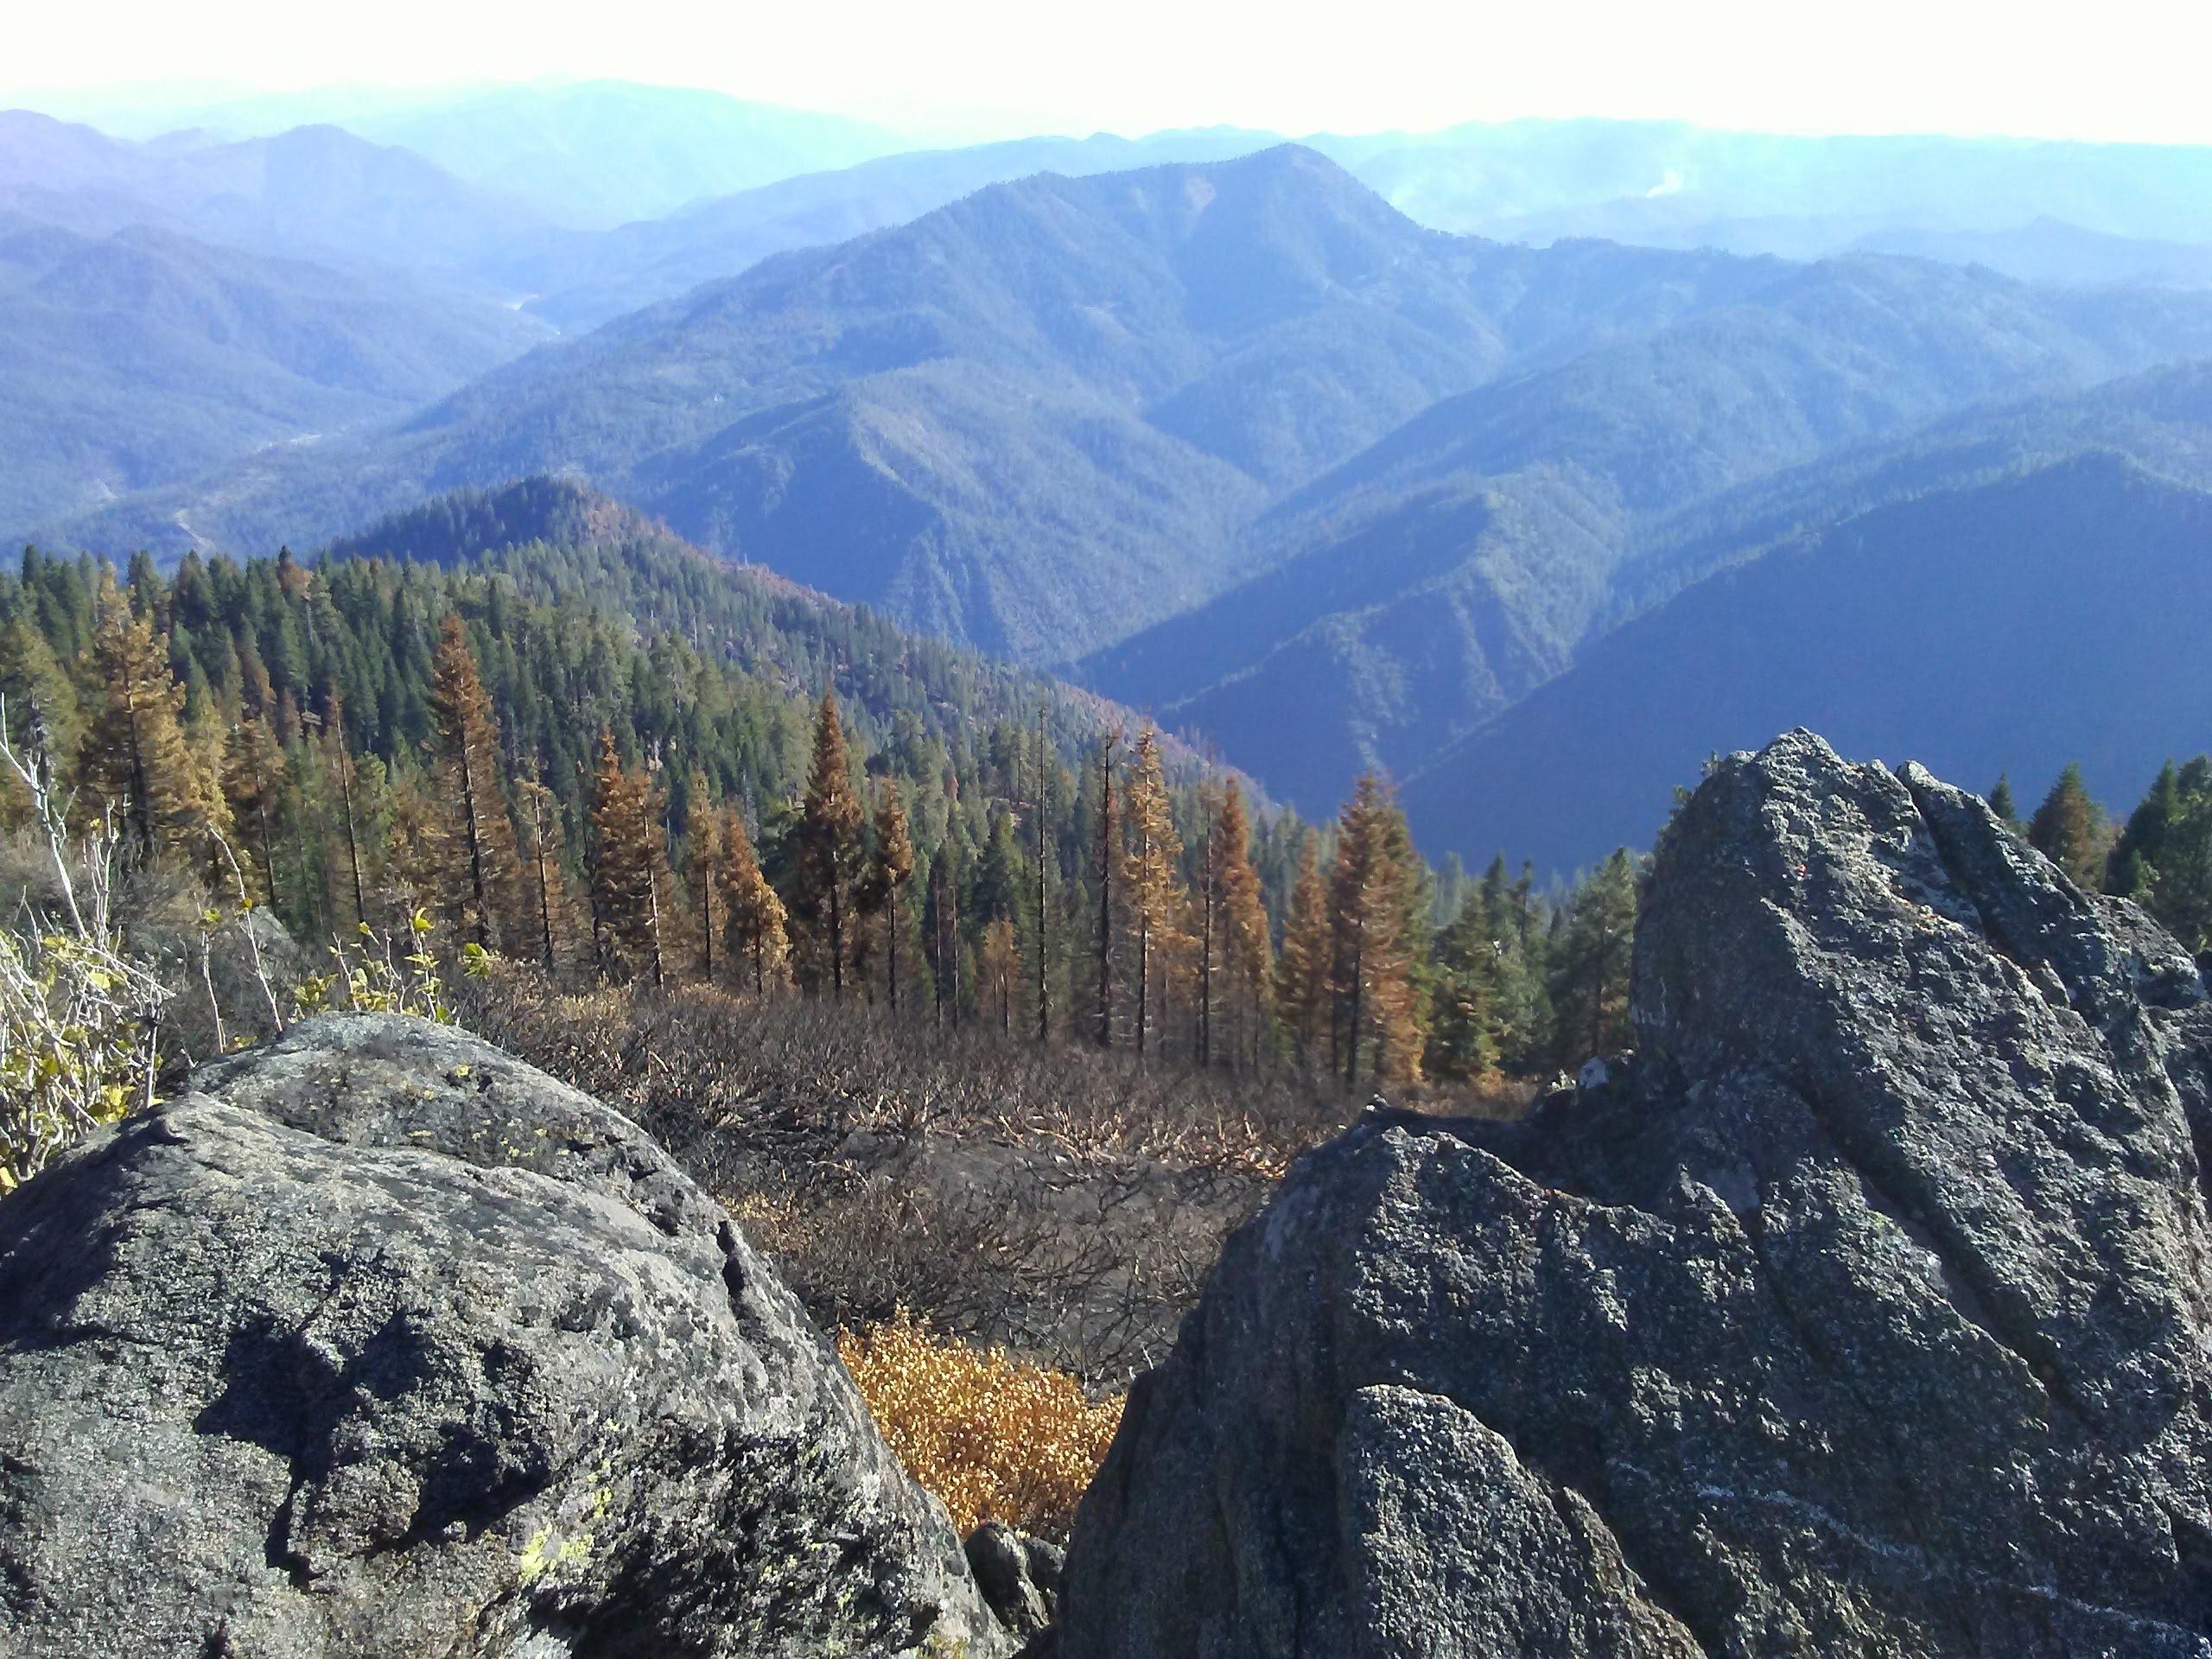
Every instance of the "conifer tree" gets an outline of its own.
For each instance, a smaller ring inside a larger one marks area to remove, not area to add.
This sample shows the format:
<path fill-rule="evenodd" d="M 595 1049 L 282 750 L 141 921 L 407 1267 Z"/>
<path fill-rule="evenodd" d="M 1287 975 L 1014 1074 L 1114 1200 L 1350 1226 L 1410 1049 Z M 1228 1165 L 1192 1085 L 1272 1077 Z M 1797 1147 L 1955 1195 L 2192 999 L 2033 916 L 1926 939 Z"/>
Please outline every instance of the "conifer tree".
<path fill-rule="evenodd" d="M 1993 815 L 2008 828 L 2018 829 L 2018 822 L 2015 801 L 2007 774 L 2001 773 L 1986 799 Z"/>
<path fill-rule="evenodd" d="M 1098 756 L 1100 796 L 1096 830 L 1096 870 L 1098 903 L 1095 960 L 1096 993 L 1094 1021 L 1094 1039 L 1100 1048 L 1111 1047 L 1113 1033 L 1113 946 L 1116 869 L 1122 827 L 1114 791 L 1113 769 L 1115 751 L 1120 741 L 1119 732 L 1109 732 L 1101 741 Z"/>
<path fill-rule="evenodd" d="M 1369 1053 L 1371 1073 L 1387 1082 L 1418 1080 L 1421 1059 L 1417 980 L 1422 920 L 1418 874 L 1402 816 L 1377 777 L 1363 774 L 1339 819 L 1337 865 L 1332 879 L 1332 974 L 1346 1085 L 1356 1088 L 1363 1052 Z"/>
<path fill-rule="evenodd" d="M 2028 828 L 2028 841 L 2078 884 L 2093 890 L 2101 887 L 2103 861 L 2101 812 L 2088 793 L 2077 766 L 2069 763 L 2031 819 Z"/>
<path fill-rule="evenodd" d="M 210 789 L 186 740 L 181 717 L 186 693 L 169 670 L 168 644 L 117 586 L 111 569 L 102 568 L 97 595 L 92 645 L 93 706 L 79 745 L 76 776 L 86 808 L 113 813 L 127 850 L 141 864 L 167 857 L 182 861 L 204 854 L 207 833 L 217 826 L 209 807 Z"/>
<path fill-rule="evenodd" d="M 1298 858 L 1281 949 L 1276 963 L 1275 995 L 1278 1014 L 1285 1024 L 1294 1056 L 1301 1068 L 1310 1072 L 1318 1063 L 1329 1029 L 1332 950 L 1328 892 L 1319 872 L 1316 835 L 1310 828 L 1300 833 Z"/>
<path fill-rule="evenodd" d="M 322 740 L 324 772 L 338 792 L 336 801 L 349 893 L 357 927 L 368 926 L 368 918 L 359 810 L 356 801 L 360 773 L 348 742 L 342 702 L 334 691 L 329 699 L 330 712 Z"/>
<path fill-rule="evenodd" d="M 441 622 L 429 689 L 430 749 L 440 805 L 444 811 L 444 873 L 448 911 L 463 934 L 485 949 L 509 944 L 521 880 L 519 859 L 499 761 L 498 723 L 459 615 L 448 611 Z"/>
<path fill-rule="evenodd" d="M 1622 1046 L 1630 1036 L 1628 1014 L 1637 902 L 1636 868 L 1626 850 L 1617 850 L 1574 893 L 1567 905 L 1554 965 L 1553 1005 L 1560 1039 L 1559 1062 L 1567 1068 Z"/>
<path fill-rule="evenodd" d="M 1500 1057 L 1498 1006 L 1502 997 L 1505 966 L 1503 947 L 1493 932 L 1493 917 L 1481 888 L 1464 893 L 1456 917 L 1438 939 L 1428 1069 L 1438 1075 L 1463 1079 L 1485 1079 L 1496 1071 Z"/>
<path fill-rule="evenodd" d="M 1249 822 L 1243 791 L 1233 778 L 1220 792 L 1212 836 L 1217 878 L 1222 960 L 1234 1023 L 1232 1050 L 1237 1065 L 1259 1064 L 1260 1045 L 1268 1023 L 1273 982 L 1270 931 L 1260 875 L 1252 860 Z"/>
<path fill-rule="evenodd" d="M 78 691 L 44 633 L 27 617 L 19 613 L 0 626 L 0 699 L 4 699 L 8 736 L 19 748 L 42 759 L 59 773 L 71 766 L 78 753 L 81 733 Z M 22 787 L 10 779 L 10 798 Z M 19 804 L 28 810 L 28 796 Z"/>
<path fill-rule="evenodd" d="M 883 917 L 887 950 L 888 1006 L 894 1016 L 898 1013 L 900 982 L 899 951 L 900 923 L 899 899 L 914 870 L 915 858 L 901 792 L 896 780 L 887 780 L 880 786 L 874 824 L 874 847 L 868 884 L 871 906 Z"/>
<path fill-rule="evenodd" d="M 1132 760 L 1124 809 L 1124 850 L 1122 886 L 1135 981 L 1135 1048 L 1141 1060 L 1146 1054 L 1154 1001 L 1166 1004 L 1166 960 L 1178 947 L 1191 901 L 1179 872 L 1183 847 L 1173 820 L 1154 732 L 1148 725 L 1140 734 Z"/>
<path fill-rule="evenodd" d="M 1047 877 L 1047 831 L 1050 806 L 1050 752 L 1046 739 L 1045 708 L 1039 705 L 1036 749 L 1036 786 L 1033 810 L 1036 944 L 1034 969 L 1037 1040 L 1040 1044 L 1049 1041 L 1051 1016 L 1050 969 L 1051 911 Z"/>
<path fill-rule="evenodd" d="M 856 941 L 853 937 L 864 851 L 862 806 L 852 784 L 850 760 L 834 691 L 825 692 L 818 713 L 808 785 L 796 834 L 796 916 L 806 932 L 813 959 L 810 969 L 817 985 L 826 976 L 834 999 L 842 999 Z"/>
<path fill-rule="evenodd" d="M 984 930 L 979 950 L 977 972 L 979 1000 L 988 999 L 995 1010 L 1002 1034 L 1011 1033 L 1013 987 L 1020 969 L 1015 932 L 1011 918 L 1002 915 L 994 918 Z"/>
<path fill-rule="evenodd" d="M 223 787 L 232 823 L 244 833 L 251 892 L 262 901 L 274 905 L 276 898 L 276 860 L 277 825 L 287 775 L 284 757 L 265 722 L 248 714 L 232 729 L 225 758 Z"/>
<path fill-rule="evenodd" d="M 549 973 L 557 971 L 570 924 L 571 904 L 567 877 L 562 863 L 562 829 L 558 805 L 552 791 L 532 775 L 518 779 L 517 789 L 523 834 L 521 848 L 531 892 L 535 948 L 541 966 Z"/>
<path fill-rule="evenodd" d="M 2179 772 L 2171 759 L 2164 762 L 2149 791 L 2128 817 L 2113 849 L 2107 869 L 2107 891 L 2123 896 L 2146 901 L 2153 886 L 2157 867 L 2165 859 L 2168 844 L 2185 810 Z"/>
<path fill-rule="evenodd" d="M 765 995 L 770 986 L 783 984 L 789 953 L 785 907 L 760 867 L 741 809 L 733 804 L 725 813 L 721 836 L 723 859 L 721 885 L 727 913 L 731 957 L 744 966 L 756 995 Z"/>
<path fill-rule="evenodd" d="M 648 972 L 656 988 L 665 983 L 662 909 L 671 882 L 657 794 L 647 774 L 624 768 L 611 732 L 603 728 L 591 811 L 594 843 L 591 874 L 596 909 L 610 962 L 625 973 Z"/>
<path fill-rule="evenodd" d="M 684 845 L 683 872 L 696 905 L 702 976 L 711 983 L 715 977 L 715 943 L 726 929 L 727 921 L 720 878 L 725 861 L 721 842 L 725 816 L 709 804 L 707 777 L 700 768 L 691 769 L 685 792 L 688 804 Z"/>

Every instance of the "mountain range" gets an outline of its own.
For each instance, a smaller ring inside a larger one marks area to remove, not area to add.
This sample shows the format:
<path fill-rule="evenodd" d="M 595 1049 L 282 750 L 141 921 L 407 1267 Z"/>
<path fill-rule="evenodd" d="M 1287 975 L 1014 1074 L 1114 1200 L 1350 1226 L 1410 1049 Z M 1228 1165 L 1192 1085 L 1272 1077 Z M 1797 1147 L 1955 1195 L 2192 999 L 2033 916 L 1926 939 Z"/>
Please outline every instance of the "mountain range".
<path fill-rule="evenodd" d="M 2030 157 L 2006 145 L 1739 143 L 1624 123 L 1280 143 L 1237 129 L 905 152 L 767 182 L 607 231 L 556 223 L 525 175 L 557 149 L 546 95 L 388 114 L 451 122 L 453 168 L 336 128 L 127 143 L 38 117 L 0 116 L 0 376 L 12 474 L 0 493 L 0 525 L 60 546 L 248 553 L 329 544 L 432 496 L 548 476 L 607 493 L 689 539 L 969 649 L 1071 676 L 1219 751 L 1303 810 L 1325 811 L 1366 766 L 1399 777 L 1431 850 L 1508 849 L 1561 868 L 1652 836 L 1675 783 L 1713 748 L 1802 718 L 1961 773 L 2042 768 L 2077 729 L 2030 697 L 1957 694 L 1927 719 L 1853 665 L 1950 652 L 1961 614 L 1896 620 L 1881 651 L 1819 632 L 1823 617 L 1872 627 L 1886 590 L 1954 607 L 1989 602 L 2002 547 L 1965 536 L 1965 514 L 2030 539 L 1988 650 L 2048 646 L 2070 584 L 2105 563 L 2173 596 L 2172 627 L 2205 620 L 2180 578 L 2212 449 L 2212 291 L 2197 285 L 2193 152 Z M 1391 205 L 1510 223 L 1611 202 L 1660 160 L 1669 171 L 1639 200 L 1780 226 L 1789 166 L 1832 181 L 1831 224 L 1764 239 L 1848 250 L 1827 257 L 1446 233 Z M 2101 788 L 2130 792 L 2183 728 L 2138 696 L 2099 746 L 2075 744 Z M 828 129 L 753 158 L 764 174 L 886 137 Z M 2031 181 L 2066 213 L 2106 191 L 2096 226 L 2025 219 Z M 2050 677 L 2094 720 L 2113 669 Z M 1746 682 L 1725 696 L 1699 641 L 1726 639 Z M 743 116 L 711 101 L 666 111 L 670 133 Z M 2024 283 L 1971 259 L 1998 244 L 2050 280 Z M 1926 169 L 1885 219 L 1868 180 Z M 626 108 L 620 87 L 576 89 L 577 109 Z M 1451 177 L 1492 205 L 1422 191 Z M 2138 642 L 2163 664 L 2179 632 Z"/>

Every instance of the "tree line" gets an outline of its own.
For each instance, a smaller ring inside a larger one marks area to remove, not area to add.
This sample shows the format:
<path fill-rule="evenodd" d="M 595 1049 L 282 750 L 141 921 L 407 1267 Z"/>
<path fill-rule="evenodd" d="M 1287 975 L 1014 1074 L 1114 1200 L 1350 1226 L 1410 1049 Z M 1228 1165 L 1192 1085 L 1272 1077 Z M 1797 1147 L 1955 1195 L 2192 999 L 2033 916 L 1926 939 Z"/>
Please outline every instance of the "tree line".
<path fill-rule="evenodd" d="M 1052 706 L 1009 680 L 985 686 L 905 637 L 705 592 L 694 566 L 639 575 L 620 609 L 512 562 L 493 569 L 365 556 L 186 561 L 174 575 L 29 552 L 0 589 L 0 677 L 11 734 L 48 758 L 82 814 L 111 815 L 135 861 L 245 892 L 306 940 L 395 927 L 426 911 L 450 941 L 533 963 L 557 976 L 878 1003 L 909 1018 L 991 1023 L 1022 1040 L 1094 1043 L 1153 1060 L 1240 1068 L 1294 1066 L 1349 1086 L 1538 1073 L 1623 1042 L 1638 868 L 1624 852 L 1561 897 L 1497 860 L 1478 880 L 1424 862 L 1388 786 L 1364 777 L 1332 823 L 1255 808 L 1237 779 L 1095 703 Z"/>

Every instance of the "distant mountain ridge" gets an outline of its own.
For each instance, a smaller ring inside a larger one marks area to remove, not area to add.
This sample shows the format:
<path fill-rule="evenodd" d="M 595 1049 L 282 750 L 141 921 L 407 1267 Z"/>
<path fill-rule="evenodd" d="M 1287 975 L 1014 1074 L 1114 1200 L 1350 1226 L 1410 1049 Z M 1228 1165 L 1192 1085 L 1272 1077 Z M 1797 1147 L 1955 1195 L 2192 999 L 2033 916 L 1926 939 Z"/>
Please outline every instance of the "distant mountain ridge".
<path fill-rule="evenodd" d="M 1648 846 L 1668 815 L 1675 789 L 1712 753 L 1755 745 L 1761 732 L 1817 721 L 1860 752 L 1949 768 L 1988 787 L 2003 770 L 2031 800 L 2066 764 L 2080 762 L 2093 789 L 2113 802 L 2136 798 L 2164 760 L 2203 749 L 2212 664 L 2201 646 L 2212 611 L 2212 490 L 2151 474 L 2125 456 L 2094 452 L 1878 507 L 1700 582 L 1592 645 L 1577 665 L 1439 756 L 1405 786 L 1409 818 L 1426 842 L 1481 855 L 1495 847 L 1538 849 L 1548 868 L 1588 866 L 1618 845 Z"/>
<path fill-rule="evenodd" d="M 2061 511 L 2068 490 L 2135 511 L 2088 461 L 2112 448 L 2147 477 L 2191 488 L 2212 430 L 2201 382 L 2176 359 L 2212 359 L 2212 295 L 2172 289 L 2027 286 L 1987 270 L 1865 253 L 1813 263 L 1570 239 L 1541 249 L 1449 235 L 1416 225 L 1315 150 L 1282 146 L 1225 160 L 991 184 L 904 223 L 829 246 L 784 252 L 505 364 L 397 422 L 254 454 L 61 522 L 51 539 L 110 550 L 315 546 L 435 495 L 546 474 L 620 498 L 691 541 L 969 649 L 1076 671 L 1103 693 L 1206 738 L 1306 810 L 1327 810 L 1361 767 L 1382 767 L 1429 794 L 1433 845 L 1464 844 L 1490 821 L 1437 779 L 1556 686 L 1580 683 L 1622 631 L 1861 521 L 1910 536 L 1913 500 L 2005 491 L 2030 474 L 2066 536 L 2040 569 L 2094 556 L 2097 515 Z M 896 189 L 940 188 L 943 174 L 869 164 Z"/>
<path fill-rule="evenodd" d="M 0 210 L 0 525 L 15 528 L 90 508 L 117 496 L 194 476 L 257 446 L 298 442 L 350 428 L 386 423 L 541 340 L 547 331 L 532 319 L 391 275 L 378 281 L 295 260 L 254 256 L 145 226 L 88 236 Z"/>
<path fill-rule="evenodd" d="M 1741 296 L 1774 273 L 1753 261 L 1589 247 L 1539 252 L 1449 238 L 1415 226 L 1312 151 L 1285 148 L 1224 163 L 995 186 L 906 226 L 829 249 L 785 256 L 509 365 L 378 438 L 258 463 L 195 498 L 131 505 L 71 533 L 174 545 L 175 512 L 219 545 L 311 543 L 436 489 L 569 468 L 665 518 L 683 533 L 956 639 L 1032 661 L 1065 660 L 1205 599 L 1244 568 L 1241 526 L 1274 496 L 1355 453 L 1442 396 L 1478 385 L 1507 366 Z"/>
<path fill-rule="evenodd" d="M 1147 697 L 1170 724 L 1205 730 L 1296 802 L 1325 801 L 1351 772 L 1375 766 L 1404 777 L 1420 771 L 1443 748 L 1569 666 L 1587 640 L 1654 598 L 1749 552 L 1696 510 L 1839 452 L 1911 433 L 1970 405 L 2050 388 L 2073 389 L 2181 353 L 2212 354 L 2212 305 L 2191 297 L 2041 291 L 1953 267 L 1861 258 L 1779 269 L 1773 283 L 1751 299 L 1443 401 L 1255 521 L 1251 533 L 1267 548 L 1251 580 L 1086 662 L 1084 677 L 1118 696 Z"/>

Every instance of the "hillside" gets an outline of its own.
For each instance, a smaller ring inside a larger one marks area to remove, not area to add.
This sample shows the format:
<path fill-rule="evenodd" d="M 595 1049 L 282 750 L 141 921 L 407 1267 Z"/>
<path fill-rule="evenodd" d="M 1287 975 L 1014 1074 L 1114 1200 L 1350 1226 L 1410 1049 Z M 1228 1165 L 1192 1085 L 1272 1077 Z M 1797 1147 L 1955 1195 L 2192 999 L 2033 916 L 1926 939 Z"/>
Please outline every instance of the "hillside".
<path fill-rule="evenodd" d="M 143 225 L 256 253 L 310 258 L 383 270 L 399 267 L 474 284 L 548 235 L 550 227 L 534 213 L 507 197 L 467 184 L 410 151 L 371 142 L 333 125 L 304 126 L 266 137 L 228 142 L 190 132 L 143 143 L 127 142 L 25 111 L 0 111 L 0 206 L 95 237 Z"/>
<path fill-rule="evenodd" d="M 923 740 L 963 752 L 1000 726 L 1034 732 L 1041 707 L 1047 736 L 1072 760 L 1107 730 L 1136 731 L 1141 717 L 1090 692 L 901 629 L 884 615 L 830 599 L 761 567 L 735 564 L 684 542 L 656 519 L 569 481 L 533 477 L 487 491 L 463 490 L 421 504 L 326 548 L 320 557 L 332 565 L 393 560 L 438 566 L 460 576 L 502 580 L 519 599 L 569 613 L 596 611 L 644 643 L 662 637 L 791 703 L 785 713 L 802 721 L 823 690 L 836 689 L 860 740 L 881 747 Z M 1163 746 L 1170 777 L 1187 782 L 1211 763 L 1172 741 Z M 591 735 L 570 732 L 556 745 L 566 752 Z M 1265 792 L 1245 779 L 1247 791 L 1265 809 Z"/>
<path fill-rule="evenodd" d="M 948 149 L 906 151 L 832 171 L 808 173 L 696 202 L 661 217 L 620 225 L 597 237 L 555 242 L 515 274 L 537 293 L 528 308 L 568 330 L 588 327 L 744 270 L 772 254 L 840 243 L 884 227 L 906 223 L 984 188 L 1047 172 L 1073 178 L 1177 162 L 1206 162 L 1232 159 L 1280 143 L 1272 136 L 1231 128 L 1154 134 L 1135 141 L 1103 133 L 1085 138 L 1039 137 Z"/>
<path fill-rule="evenodd" d="M 1534 849 L 1560 870 L 1587 864 L 1621 844 L 1648 846 L 1669 812 L 1674 790 L 1714 753 L 1758 743 L 1762 734 L 1802 723 L 1832 734 L 1856 752 L 1914 760 L 1987 786 L 2006 770 L 2024 791 L 2037 791 L 2068 762 L 2079 762 L 2092 789 L 2114 800 L 2134 799 L 2164 760 L 2199 749 L 2212 677 L 2201 646 L 2212 606 L 2212 492 L 2159 478 L 2117 456 L 2094 454 L 1881 506 L 1703 582 L 1590 645 L 1574 668 L 1440 755 L 1406 785 L 1408 816 L 1427 844 L 1478 852 L 1497 846 Z"/>
<path fill-rule="evenodd" d="M 1592 637 L 1672 587 L 1757 549 L 1753 536 L 1721 548 L 1695 519 L 1701 502 L 1726 503 L 1707 518 L 1766 524 L 1745 501 L 1761 479 L 1918 429 L 1966 406 L 2046 386 L 2078 386 L 2179 353 L 2212 352 L 2212 308 L 2194 298 L 2037 290 L 1980 273 L 1910 262 L 1861 258 L 1786 268 L 1750 300 L 1440 403 L 1255 522 L 1260 575 L 1085 664 L 1085 677 L 1116 696 L 1150 703 L 1170 725 L 1205 730 L 1294 801 L 1325 800 L 1362 766 L 1414 773 L 1447 745 L 1568 666 Z M 1892 477 L 1858 481 L 1878 500 L 1909 487 Z M 1797 503 L 1796 512 L 1827 523 L 1839 508 Z"/>
<path fill-rule="evenodd" d="M 350 427 L 385 423 L 539 342 L 547 331 L 532 319 L 499 306 L 438 290 L 391 272 L 373 279 L 299 261 L 254 256 L 143 226 L 92 237 L 0 211 L 0 446 L 10 463 L 0 475 L 0 534 L 12 535 L 131 492 L 191 477 L 263 446 L 304 442 Z"/>
<path fill-rule="evenodd" d="M 1226 163 L 996 186 L 904 226 L 830 249 L 782 257 L 508 367 L 386 434 L 306 454 L 264 458 L 190 493 L 137 502 L 66 530 L 61 540 L 175 548 L 176 512 L 215 545 L 311 543 L 435 489 L 572 467 L 699 539 L 952 639 L 1032 661 L 1064 661 L 1204 601 L 1247 568 L 1243 521 L 1433 402 L 1522 362 L 1738 297 L 1770 273 L 1745 261 L 1588 248 L 1540 253 L 1442 237 L 1411 224 L 1317 156 L 1287 148 Z"/>

